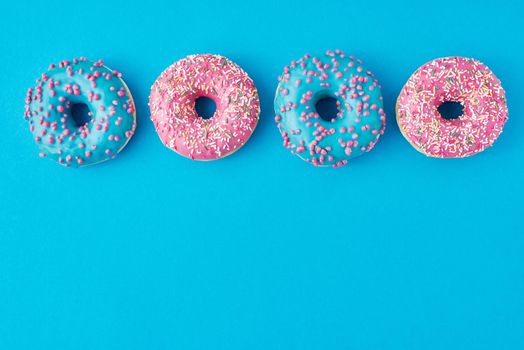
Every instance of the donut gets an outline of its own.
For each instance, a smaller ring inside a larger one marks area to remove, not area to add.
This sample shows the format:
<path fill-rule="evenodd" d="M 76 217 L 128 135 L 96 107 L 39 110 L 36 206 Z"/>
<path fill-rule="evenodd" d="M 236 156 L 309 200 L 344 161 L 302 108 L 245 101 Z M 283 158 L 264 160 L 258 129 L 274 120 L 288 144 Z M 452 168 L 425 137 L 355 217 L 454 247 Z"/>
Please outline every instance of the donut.
<path fill-rule="evenodd" d="M 383 107 L 383 100 L 378 82 L 370 71 L 364 68 L 361 61 L 351 56 L 347 56 L 340 50 L 328 50 L 325 54 L 314 56 L 307 54 L 285 67 L 282 75 L 278 78 L 279 82 L 274 102 L 276 123 L 284 140 L 283 145 L 300 158 L 316 166 L 326 166 L 337 167 L 347 164 L 348 160 L 371 150 L 384 132 L 386 116 Z M 316 109 L 317 102 L 328 97 L 336 99 L 338 113 L 330 120 L 322 119 Z"/>
<path fill-rule="evenodd" d="M 31 133 L 40 150 L 39 156 L 50 158 L 67 167 L 80 167 L 95 164 L 114 158 L 126 145 L 134 133 L 136 126 L 136 117 L 133 99 L 119 72 L 111 70 L 104 65 L 102 60 L 94 62 L 83 58 L 62 61 L 57 65 L 53 64 L 36 81 L 36 86 L 28 89 L 25 102 L 24 118 L 28 122 Z M 90 120 L 79 126 L 72 115 L 72 107 L 81 103 L 88 107 Z"/>
<path fill-rule="evenodd" d="M 239 66 L 223 56 L 208 54 L 189 55 L 176 62 L 162 72 L 152 86 L 149 101 L 151 119 L 160 138 L 164 145 L 181 155 L 194 160 L 216 160 L 231 154 L 242 147 L 249 139 L 258 123 L 260 108 L 258 93 L 252 80 Z M 216 111 L 210 119 L 200 118 L 195 109 L 195 100 L 202 96 L 212 99 L 216 104 Z"/>
<path fill-rule="evenodd" d="M 396 109 L 397 122 L 402 133 L 414 148 L 427 156 L 441 158 L 458 158 L 470 156 L 479 153 L 492 145 L 501 133 L 507 118 L 508 112 L 505 93 L 498 78 L 492 73 L 490 69 L 479 61 L 471 58 L 459 57 L 446 57 L 433 60 L 418 68 L 408 80 L 402 89 L 397 100 Z M 438 109 L 444 102 L 459 102 L 463 108 L 462 115 L 454 119 L 448 119 L 441 116 Z"/>

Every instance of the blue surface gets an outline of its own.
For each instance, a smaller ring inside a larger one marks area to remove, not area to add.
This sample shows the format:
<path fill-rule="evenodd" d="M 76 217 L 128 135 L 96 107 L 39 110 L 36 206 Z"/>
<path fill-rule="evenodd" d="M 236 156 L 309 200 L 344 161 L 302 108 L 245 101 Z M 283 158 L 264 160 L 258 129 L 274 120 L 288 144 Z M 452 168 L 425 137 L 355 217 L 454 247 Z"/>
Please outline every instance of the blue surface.
<path fill-rule="evenodd" d="M 524 130 L 522 8 L 516 1 L 484 2 L 446 1 L 414 3 L 337 1 L 323 6 L 321 2 L 268 1 L 264 2 L 172 2 L 92 1 L 88 2 L 20 1 L 2 3 L 0 27 L 1 66 L 0 211 L 0 350 L 15 349 L 524 349 L 524 231 L 522 215 L 524 156 L 521 137 Z M 306 52 L 321 52 L 334 47 L 359 56 L 382 83 L 388 122 L 386 132 L 373 151 L 341 169 L 317 169 L 287 152 L 273 120 L 273 98 L 281 68 Z M 105 60 L 108 66 L 123 72 L 138 107 L 138 131 L 119 159 L 83 169 L 67 169 L 39 156 L 22 116 L 26 89 L 51 62 L 82 55 Z M 262 119 L 249 144 L 232 156 L 216 162 L 194 163 L 163 147 L 149 119 L 147 100 L 150 86 L 164 67 L 190 53 L 221 53 L 241 65 L 253 78 L 261 94 Z M 510 119 L 495 146 L 474 157 L 457 160 L 430 159 L 417 152 L 402 138 L 394 119 L 394 102 L 401 87 L 415 69 L 430 59 L 450 55 L 472 56 L 484 62 L 499 76 L 507 92 Z"/>

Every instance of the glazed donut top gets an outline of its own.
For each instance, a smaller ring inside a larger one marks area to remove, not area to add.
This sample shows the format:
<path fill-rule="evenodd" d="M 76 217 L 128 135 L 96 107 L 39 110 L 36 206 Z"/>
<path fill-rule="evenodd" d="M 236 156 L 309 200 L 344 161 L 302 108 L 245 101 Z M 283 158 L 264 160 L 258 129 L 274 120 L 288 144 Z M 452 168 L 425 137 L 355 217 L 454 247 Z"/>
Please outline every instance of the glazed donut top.
<path fill-rule="evenodd" d="M 47 156 L 66 166 L 76 167 L 94 164 L 114 157 L 126 144 L 133 134 L 136 126 L 135 109 L 131 95 L 125 84 L 121 79 L 121 74 L 104 66 L 102 61 L 92 62 L 84 58 L 70 60 L 65 60 L 56 65 L 52 64 L 46 73 L 36 80 L 36 86 L 27 91 L 24 118 L 29 122 L 30 130 L 41 151 L 40 157 Z M 72 106 L 78 103 L 88 105 L 91 119 L 83 125 L 77 125 L 71 114 Z"/>
<path fill-rule="evenodd" d="M 384 130 L 386 117 L 383 108 L 383 100 L 378 82 L 371 72 L 364 68 L 361 61 L 352 56 L 347 56 L 340 50 L 329 50 L 324 54 L 315 56 L 305 55 L 284 68 L 284 74 L 280 77 L 275 99 L 275 119 L 284 139 L 284 146 L 293 153 L 316 166 L 328 166 L 337 167 L 347 164 L 348 160 L 371 150 Z M 336 117 L 329 121 L 323 120 L 316 110 L 316 104 L 321 98 L 332 97 L 336 99 L 339 112 Z"/>
<path fill-rule="evenodd" d="M 150 97 L 151 118 L 162 142 L 168 147 L 180 154 L 194 160 L 212 160 L 224 157 L 239 149 L 249 138 L 257 125 L 260 112 L 258 93 L 252 80 L 238 65 L 220 55 L 202 54 L 192 55 L 178 61 L 166 69 L 153 84 Z M 216 103 L 216 110 L 212 118 L 206 119 L 199 117 L 195 109 L 195 100 L 202 96 L 210 98 Z"/>
<path fill-rule="evenodd" d="M 501 133 L 508 115 L 505 93 L 498 78 L 483 64 L 475 59 L 460 57 L 447 57 L 433 60 L 420 67 L 409 79 L 403 88 L 397 100 L 397 120 L 402 133 L 414 147 L 429 156 L 446 158 L 470 156 L 479 152 L 492 145 Z M 463 115 L 456 119 L 447 120 L 441 117 L 437 109 L 441 104 L 450 101 L 460 102 L 464 106 Z"/>

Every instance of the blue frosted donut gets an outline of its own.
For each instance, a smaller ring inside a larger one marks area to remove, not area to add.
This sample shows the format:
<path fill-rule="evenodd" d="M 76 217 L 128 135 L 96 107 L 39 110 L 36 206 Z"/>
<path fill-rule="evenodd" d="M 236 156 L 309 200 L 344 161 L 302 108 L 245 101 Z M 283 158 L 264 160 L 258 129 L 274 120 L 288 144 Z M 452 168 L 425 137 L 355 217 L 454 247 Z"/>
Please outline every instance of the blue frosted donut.
<path fill-rule="evenodd" d="M 133 99 L 119 72 L 111 70 L 104 66 L 102 61 L 93 62 L 81 58 L 60 62 L 57 66 L 52 64 L 46 73 L 36 80 L 36 86 L 27 91 L 24 118 L 29 122 L 30 130 L 40 149 L 40 157 L 47 156 L 65 166 L 78 167 L 98 163 L 115 157 L 124 147 L 132 136 L 136 126 L 136 117 Z M 72 109 L 75 104 L 84 104 L 90 109 L 88 114 L 91 119 L 82 125 L 77 125 L 71 113 Z"/>
<path fill-rule="evenodd" d="M 304 160 L 318 166 L 328 166 L 337 167 L 347 164 L 348 160 L 371 150 L 385 129 L 385 114 L 383 108 L 383 100 L 378 83 L 371 72 L 362 67 L 361 62 L 352 56 L 347 56 L 339 50 L 329 51 L 324 54 L 314 57 L 307 55 L 285 67 L 277 88 L 274 105 L 277 123 L 284 141 L 284 146 Z M 329 97 L 336 98 L 338 110 L 337 116 L 330 120 L 323 120 L 316 111 L 317 101 Z"/>

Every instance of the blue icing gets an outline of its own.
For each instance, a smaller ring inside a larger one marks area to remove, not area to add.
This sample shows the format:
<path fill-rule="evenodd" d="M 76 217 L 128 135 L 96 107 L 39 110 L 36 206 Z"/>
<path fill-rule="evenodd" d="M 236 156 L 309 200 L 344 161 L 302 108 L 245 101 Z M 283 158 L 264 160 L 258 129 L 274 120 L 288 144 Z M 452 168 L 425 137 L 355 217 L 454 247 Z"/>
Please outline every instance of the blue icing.
<path fill-rule="evenodd" d="M 306 55 L 285 68 L 276 92 L 274 106 L 276 115 L 275 119 L 284 139 L 284 146 L 304 160 L 320 166 L 340 166 L 346 164 L 348 160 L 371 150 L 384 130 L 385 120 L 382 97 L 378 83 L 371 73 L 362 66 L 360 60 L 345 55 L 337 49 L 315 57 Z M 317 101 L 327 97 L 336 98 L 339 112 L 333 120 L 323 120 L 316 111 Z"/>
<path fill-rule="evenodd" d="M 127 87 L 120 77 L 120 73 L 112 71 L 103 65 L 102 61 L 92 62 L 83 58 L 70 61 L 63 61 L 57 66 L 53 65 L 36 82 L 35 88 L 30 88 L 27 95 L 24 117 L 30 124 L 30 129 L 40 149 L 40 155 L 48 157 L 66 166 L 77 167 L 94 164 L 113 158 L 127 143 L 132 136 L 136 126 L 135 109 L 132 97 Z M 70 112 L 74 104 L 84 104 L 88 106 L 91 119 L 84 125 L 77 125 Z"/>

